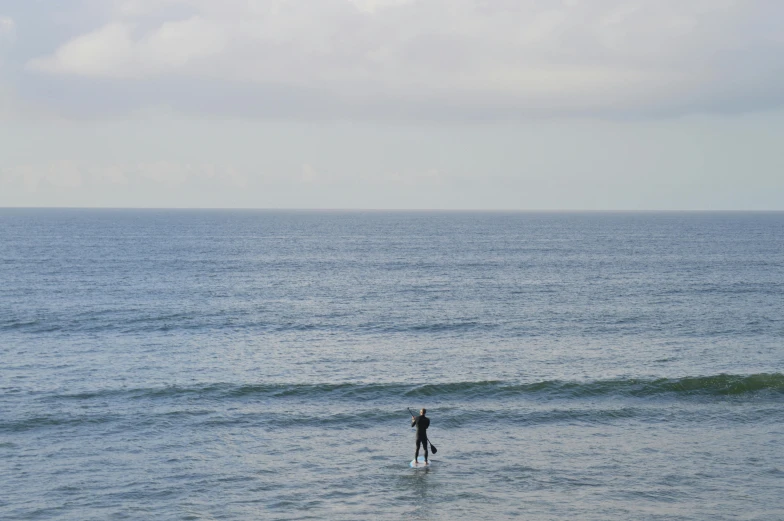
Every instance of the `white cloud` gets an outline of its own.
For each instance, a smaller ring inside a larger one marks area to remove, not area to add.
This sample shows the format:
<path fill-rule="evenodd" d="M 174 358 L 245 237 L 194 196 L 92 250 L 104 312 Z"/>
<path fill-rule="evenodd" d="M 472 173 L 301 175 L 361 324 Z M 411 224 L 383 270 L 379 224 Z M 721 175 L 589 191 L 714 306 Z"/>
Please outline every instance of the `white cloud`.
<path fill-rule="evenodd" d="M 220 185 L 227 185 L 239 188 L 247 186 L 247 176 L 231 165 L 217 165 L 209 163 L 186 163 L 175 161 L 157 161 L 153 162 L 138 163 L 134 165 L 122 165 L 115 167 L 131 176 L 139 177 L 170 186 L 181 185 L 193 180 L 208 180 Z"/>
<path fill-rule="evenodd" d="M 358 171 L 327 171 L 322 168 L 316 168 L 309 163 L 301 164 L 299 175 L 292 178 L 299 185 L 325 188 L 329 186 L 355 186 L 360 184 L 366 187 L 404 187 L 408 188 L 419 187 L 429 187 L 442 185 L 447 182 L 448 176 L 438 168 L 406 168 L 392 169 L 387 165 L 377 165 L 369 167 L 364 167 Z M 287 180 L 285 177 L 275 181 L 285 184 Z"/>
<path fill-rule="evenodd" d="M 140 17 L 154 15 L 163 11 L 172 6 L 184 5 L 186 6 L 190 3 L 189 0 L 123 0 L 115 3 L 116 12 L 121 16 L 128 17 Z"/>
<path fill-rule="evenodd" d="M 14 166 L 6 169 L 2 178 L 4 184 L 10 185 L 16 182 L 21 182 L 25 190 L 29 192 L 36 192 L 43 181 L 57 188 L 77 188 L 83 185 L 83 180 L 80 167 L 75 162 L 67 160 L 61 160 L 42 164 L 30 164 Z"/>
<path fill-rule="evenodd" d="M 4 63 L 4 55 L 6 51 L 16 40 L 16 26 L 14 21 L 12 18 L 5 16 L 0 16 L 0 69 Z"/>
<path fill-rule="evenodd" d="M 27 192 L 36 192 L 43 182 L 57 188 L 78 188 L 90 184 L 127 186 L 146 181 L 150 181 L 172 188 L 180 186 L 192 181 L 208 181 L 214 186 L 226 186 L 243 189 L 248 183 L 248 177 L 231 165 L 218 165 L 207 163 L 186 163 L 175 161 L 161 161 L 126 163 L 103 165 L 70 160 L 55 160 L 49 162 L 21 164 L 0 169 L 0 183 L 8 186 L 20 183 Z"/>
<path fill-rule="evenodd" d="M 379 180 L 383 183 L 393 185 L 399 185 L 409 187 L 423 187 L 444 185 L 446 176 L 439 169 L 433 168 L 422 170 L 401 170 L 395 171 L 387 175 L 382 175 Z"/>
<path fill-rule="evenodd" d="M 16 33 L 16 26 L 14 21 L 12 18 L 5 16 L 0 16 L 0 40 L 6 40 L 6 41 L 15 39 Z"/>
<path fill-rule="evenodd" d="M 71 74 L 97 77 L 136 78 L 159 74 L 165 74 L 195 66 L 203 59 L 218 56 L 226 44 L 222 28 L 200 18 L 194 17 L 183 21 L 165 22 L 153 31 L 136 37 L 134 24 L 119 22 L 111 23 L 93 32 L 81 36 L 63 45 L 51 56 L 32 60 L 28 67 L 41 72 Z"/>
<path fill-rule="evenodd" d="M 652 110 L 747 102 L 749 97 L 774 98 L 784 91 L 784 43 L 776 20 L 784 17 L 784 4 L 733 0 L 609 0 L 546 2 L 534 0 L 321 0 L 317 2 L 278 0 L 251 3 L 246 0 L 115 0 L 115 17 L 100 28 L 62 44 L 54 53 L 29 61 L 29 69 L 45 73 L 115 78 L 202 78 L 229 85 L 269 85 L 307 89 L 356 105 L 384 105 L 391 101 L 410 106 L 439 106 L 448 111 L 526 111 L 550 114 L 610 110 Z"/>
<path fill-rule="evenodd" d="M 359 10 L 364 12 L 373 14 L 384 9 L 403 5 L 415 2 L 417 0 L 348 0 Z"/>
<path fill-rule="evenodd" d="M 322 179 L 320 175 L 312 165 L 306 163 L 302 165 L 300 179 L 301 183 L 309 184 L 316 183 Z"/>
<path fill-rule="evenodd" d="M 80 187 L 83 183 L 83 179 L 80 167 L 74 161 L 57 161 L 50 164 L 48 170 L 45 175 L 46 180 L 55 187 L 68 188 L 75 188 Z"/>
<path fill-rule="evenodd" d="M 159 161 L 157 162 L 139 164 L 137 168 L 140 175 L 145 178 L 151 180 L 164 184 L 173 185 L 184 184 L 193 173 L 193 169 L 191 165 L 168 161 Z"/>
<path fill-rule="evenodd" d="M 129 182 L 128 178 L 122 167 L 114 165 L 103 167 L 94 167 L 90 169 L 90 171 L 93 181 L 99 183 L 104 183 L 114 185 L 127 185 Z"/>

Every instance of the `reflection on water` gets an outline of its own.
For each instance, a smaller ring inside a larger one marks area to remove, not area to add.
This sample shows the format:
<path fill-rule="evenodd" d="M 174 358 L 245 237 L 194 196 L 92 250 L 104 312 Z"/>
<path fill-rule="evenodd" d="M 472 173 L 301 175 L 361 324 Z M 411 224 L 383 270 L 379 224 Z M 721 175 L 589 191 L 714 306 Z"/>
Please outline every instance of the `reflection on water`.
<path fill-rule="evenodd" d="M 432 472 L 433 466 L 419 468 L 411 468 L 403 476 L 399 478 L 399 488 L 401 492 L 407 499 L 406 503 L 410 505 L 411 516 L 415 519 L 432 519 L 431 513 L 435 503 L 437 508 L 437 502 L 433 497 L 436 492 L 440 487 L 436 473 Z"/>

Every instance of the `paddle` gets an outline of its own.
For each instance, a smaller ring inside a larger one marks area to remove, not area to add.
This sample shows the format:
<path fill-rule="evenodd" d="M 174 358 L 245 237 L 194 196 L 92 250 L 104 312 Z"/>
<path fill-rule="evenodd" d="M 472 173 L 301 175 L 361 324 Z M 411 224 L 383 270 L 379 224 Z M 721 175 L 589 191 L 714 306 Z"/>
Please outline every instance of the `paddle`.
<path fill-rule="evenodd" d="M 437 452 L 437 448 L 431 443 L 428 436 L 428 440 L 427 440 L 430 445 L 431 452 L 434 454 L 438 453 Z M 412 417 L 416 417 L 418 415 L 416 415 L 412 412 L 410 408 L 407 408 L 408 412 L 410 413 Z"/>

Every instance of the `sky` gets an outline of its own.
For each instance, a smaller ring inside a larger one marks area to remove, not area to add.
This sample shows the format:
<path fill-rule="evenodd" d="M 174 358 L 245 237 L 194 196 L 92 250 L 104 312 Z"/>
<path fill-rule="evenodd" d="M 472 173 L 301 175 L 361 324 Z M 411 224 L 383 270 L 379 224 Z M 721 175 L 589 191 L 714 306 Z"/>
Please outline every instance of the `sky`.
<path fill-rule="evenodd" d="M 784 1 L 765 0 L 0 0 L 0 207 L 328 208 L 367 209 L 571 210 L 784 210 Z"/>

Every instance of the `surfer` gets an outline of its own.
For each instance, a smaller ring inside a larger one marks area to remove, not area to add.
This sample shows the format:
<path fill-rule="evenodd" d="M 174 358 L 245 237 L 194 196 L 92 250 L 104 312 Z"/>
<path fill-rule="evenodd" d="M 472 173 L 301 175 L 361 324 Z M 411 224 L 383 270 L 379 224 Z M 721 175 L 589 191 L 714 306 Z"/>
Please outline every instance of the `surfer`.
<path fill-rule="evenodd" d="M 424 448 L 424 454 L 425 464 L 428 464 L 428 448 L 427 429 L 430 424 L 430 419 L 425 416 L 426 412 L 426 408 L 421 408 L 419 417 L 412 416 L 412 427 L 416 427 L 416 449 L 414 462 L 418 461 L 420 446 L 421 444 Z"/>

